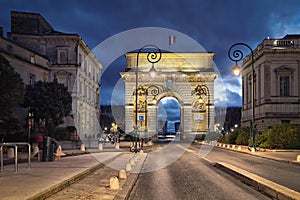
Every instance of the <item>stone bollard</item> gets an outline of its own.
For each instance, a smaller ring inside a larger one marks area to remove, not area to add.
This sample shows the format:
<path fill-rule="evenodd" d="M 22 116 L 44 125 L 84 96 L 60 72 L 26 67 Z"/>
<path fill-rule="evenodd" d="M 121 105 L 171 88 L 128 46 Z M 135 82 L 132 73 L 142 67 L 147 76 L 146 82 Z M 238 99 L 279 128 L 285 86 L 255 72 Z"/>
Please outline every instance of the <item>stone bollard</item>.
<path fill-rule="evenodd" d="M 241 146 L 238 146 L 238 151 L 241 151 Z"/>
<path fill-rule="evenodd" d="M 98 150 L 103 150 L 103 145 L 104 144 L 100 143 L 98 145 Z"/>
<path fill-rule="evenodd" d="M 115 145 L 115 149 L 120 149 L 120 143 L 116 142 Z"/>
<path fill-rule="evenodd" d="M 298 154 L 297 159 L 297 160 L 295 161 L 300 162 L 300 154 L 299 156 Z"/>
<path fill-rule="evenodd" d="M 34 156 L 39 153 L 39 147 L 38 146 L 34 146 L 33 150 L 33 154 Z"/>
<path fill-rule="evenodd" d="M 81 144 L 80 149 L 80 151 L 85 152 L 86 151 L 85 146 L 84 144 Z"/>
<path fill-rule="evenodd" d="M 59 161 L 61 156 L 65 156 L 66 154 L 62 152 L 62 150 L 61 145 L 58 145 L 58 147 L 55 154 L 54 153 L 55 157 L 54 160 L 58 161 L 58 159 Z"/>
<path fill-rule="evenodd" d="M 232 149 L 235 149 L 235 145 L 232 145 Z"/>
<path fill-rule="evenodd" d="M 120 170 L 119 173 L 119 179 L 126 179 L 127 178 L 126 171 L 124 170 Z"/>
<path fill-rule="evenodd" d="M 226 144 L 223 144 L 222 147 L 226 148 Z"/>
<path fill-rule="evenodd" d="M 129 161 L 129 162 L 131 165 L 132 166 L 136 165 L 135 164 L 134 158 L 131 158 Z"/>
<path fill-rule="evenodd" d="M 119 190 L 119 179 L 118 178 L 114 176 L 115 177 L 111 177 L 110 180 L 110 189 L 115 190 Z"/>
<path fill-rule="evenodd" d="M 132 167 L 130 163 L 127 163 L 125 167 L 126 172 L 130 172 L 132 169 Z"/>
<path fill-rule="evenodd" d="M 14 156 L 14 148 L 8 148 L 7 155 L 8 158 L 14 158 L 15 154 Z"/>
<path fill-rule="evenodd" d="M 144 153 L 144 152 L 141 148 L 140 153 Z"/>

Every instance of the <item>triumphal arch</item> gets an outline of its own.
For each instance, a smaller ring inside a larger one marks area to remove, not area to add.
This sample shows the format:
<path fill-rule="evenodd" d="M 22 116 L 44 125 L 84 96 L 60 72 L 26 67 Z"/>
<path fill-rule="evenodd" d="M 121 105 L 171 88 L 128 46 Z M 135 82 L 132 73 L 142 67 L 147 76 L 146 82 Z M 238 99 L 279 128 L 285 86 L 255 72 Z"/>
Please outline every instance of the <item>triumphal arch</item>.
<path fill-rule="evenodd" d="M 126 54 L 126 71 L 120 73 L 125 82 L 125 132 L 128 133 L 133 131 L 136 126 L 140 132 L 144 133 L 145 137 L 149 137 L 156 138 L 158 131 L 158 102 L 165 97 L 173 97 L 179 102 L 180 108 L 180 128 L 181 138 L 191 134 L 204 134 L 209 130 L 213 130 L 214 120 L 214 81 L 218 74 L 214 69 L 213 58 L 215 53 L 176 53 L 162 52 L 159 61 L 154 63 L 149 62 L 148 57 L 151 52 L 140 53 L 132 52 Z M 155 76 L 148 72 L 155 69 Z"/>

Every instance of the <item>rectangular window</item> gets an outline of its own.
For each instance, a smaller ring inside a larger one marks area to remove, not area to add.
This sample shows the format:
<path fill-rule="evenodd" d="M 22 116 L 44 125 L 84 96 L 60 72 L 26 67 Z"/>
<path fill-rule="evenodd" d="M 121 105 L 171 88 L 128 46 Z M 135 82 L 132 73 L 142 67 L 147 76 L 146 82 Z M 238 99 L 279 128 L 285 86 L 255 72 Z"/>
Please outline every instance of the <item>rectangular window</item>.
<path fill-rule="evenodd" d="M 67 64 L 68 62 L 68 49 L 58 49 L 58 64 Z"/>
<path fill-rule="evenodd" d="M 281 120 L 281 124 L 290 124 L 290 120 Z"/>
<path fill-rule="evenodd" d="M 280 79 L 280 96 L 290 96 L 290 77 L 288 76 L 281 76 Z"/>

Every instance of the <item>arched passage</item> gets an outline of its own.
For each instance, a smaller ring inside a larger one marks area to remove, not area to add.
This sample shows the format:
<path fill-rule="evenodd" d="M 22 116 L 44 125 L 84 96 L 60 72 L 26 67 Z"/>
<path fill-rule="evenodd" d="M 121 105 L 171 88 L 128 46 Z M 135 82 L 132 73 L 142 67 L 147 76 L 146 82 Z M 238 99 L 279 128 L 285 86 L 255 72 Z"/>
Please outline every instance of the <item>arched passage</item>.
<path fill-rule="evenodd" d="M 181 114 L 181 107 L 177 99 L 173 97 L 162 97 L 158 103 L 157 116 L 157 128 L 158 140 L 168 140 L 166 141 L 172 140 L 179 141 L 180 139 L 180 134 Z"/>

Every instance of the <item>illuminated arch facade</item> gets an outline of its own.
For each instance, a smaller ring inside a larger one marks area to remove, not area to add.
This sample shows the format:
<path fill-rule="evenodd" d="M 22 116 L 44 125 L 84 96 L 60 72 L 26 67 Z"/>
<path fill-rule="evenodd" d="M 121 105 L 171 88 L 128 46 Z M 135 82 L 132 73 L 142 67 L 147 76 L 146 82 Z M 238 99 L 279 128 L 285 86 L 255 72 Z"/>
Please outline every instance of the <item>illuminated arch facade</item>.
<path fill-rule="evenodd" d="M 159 100 L 165 97 L 173 97 L 177 99 L 180 105 L 181 117 L 181 122 L 180 129 L 182 134 L 205 134 L 209 129 L 213 131 L 214 117 L 214 81 L 218 74 L 213 67 L 213 59 L 214 53 L 162 53 L 162 59 L 154 66 L 157 72 L 155 77 L 151 77 L 148 72 L 153 65 L 147 61 L 146 57 L 148 53 L 140 53 L 138 58 L 139 62 L 138 67 L 138 112 L 135 111 L 136 95 L 135 96 L 136 86 L 136 65 L 137 53 L 126 53 L 126 71 L 120 73 L 125 82 L 125 131 L 128 133 L 132 131 L 135 126 L 135 117 L 137 117 L 139 131 L 144 132 L 150 136 L 156 136 L 158 129 L 157 114 L 158 104 Z"/>

